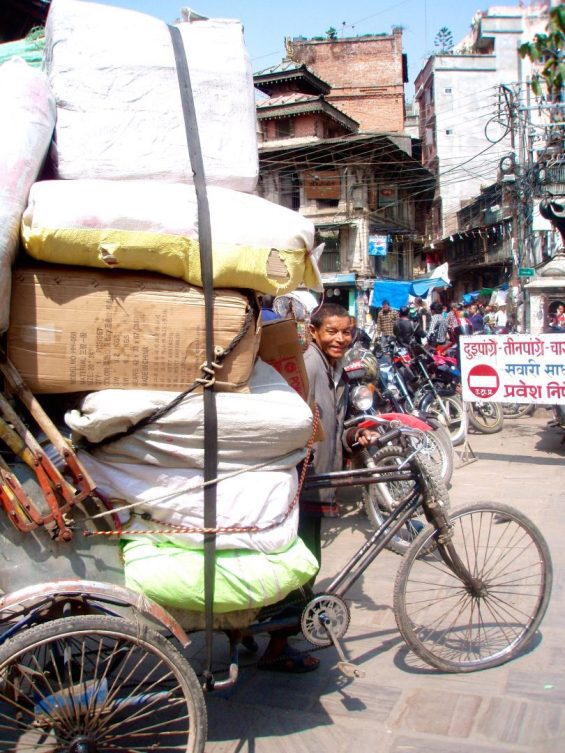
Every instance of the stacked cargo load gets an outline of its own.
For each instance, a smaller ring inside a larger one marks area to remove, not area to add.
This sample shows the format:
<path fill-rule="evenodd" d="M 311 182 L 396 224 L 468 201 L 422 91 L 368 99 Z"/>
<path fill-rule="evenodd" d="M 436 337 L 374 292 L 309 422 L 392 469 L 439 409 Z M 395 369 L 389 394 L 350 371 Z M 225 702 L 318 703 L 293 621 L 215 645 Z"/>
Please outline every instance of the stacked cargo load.
<path fill-rule="evenodd" d="M 205 472 L 205 393 L 211 385 L 201 367 L 207 363 L 206 284 L 201 258 L 202 216 L 197 182 L 187 149 L 187 133 L 170 29 L 161 21 L 139 13 L 75 0 L 53 0 L 45 29 L 45 64 L 53 112 L 47 144 L 36 149 L 38 165 L 22 190 L 17 218 L 24 250 L 13 273 L 7 355 L 35 394 L 78 396 L 64 416 L 81 463 L 121 516 L 126 585 L 170 607 L 204 611 L 205 489 L 217 484 L 217 515 L 214 612 L 234 613 L 276 602 L 314 576 L 319 565 L 297 536 L 297 464 L 303 459 L 313 426 L 312 410 L 279 373 L 258 357 L 261 336 L 260 295 L 282 295 L 302 284 L 319 288 L 319 274 L 313 257 L 314 227 L 299 214 L 254 196 L 258 174 L 255 108 L 252 76 L 239 21 L 196 18 L 177 24 L 189 68 L 204 169 L 211 238 L 213 300 L 214 388 L 218 427 L 217 477 L 210 481 Z M 52 131 L 53 179 L 37 179 Z M 18 240 L 4 257 L 9 270 Z"/>

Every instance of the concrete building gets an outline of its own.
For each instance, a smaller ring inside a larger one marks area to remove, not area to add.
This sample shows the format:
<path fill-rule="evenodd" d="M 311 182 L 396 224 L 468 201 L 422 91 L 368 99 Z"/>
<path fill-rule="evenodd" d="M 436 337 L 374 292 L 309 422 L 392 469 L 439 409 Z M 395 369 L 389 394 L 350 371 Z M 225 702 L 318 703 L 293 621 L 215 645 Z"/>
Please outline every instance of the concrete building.
<path fill-rule="evenodd" d="M 545 29 L 548 8 L 543 4 L 527 7 L 493 7 L 477 13 L 468 36 L 457 45 L 451 53 L 432 56 L 416 78 L 416 101 L 419 111 L 423 164 L 436 175 L 436 192 L 426 230 L 428 252 L 436 255 L 438 261 L 458 262 L 456 295 L 500 282 L 507 270 L 520 257 L 522 240 L 516 237 L 516 222 L 513 226 L 513 244 L 504 244 L 504 258 L 500 258 L 500 249 L 493 255 L 480 252 L 485 237 L 498 238 L 506 237 L 508 215 L 515 217 L 520 197 L 504 191 L 505 208 L 498 201 L 475 217 L 481 224 L 463 228 L 460 223 L 461 211 L 484 194 L 485 189 L 500 180 L 509 191 L 515 181 L 516 165 L 521 158 L 515 122 L 520 106 L 526 104 L 526 78 L 531 73 L 528 61 L 523 61 L 518 54 L 519 45 Z M 461 257 L 462 230 L 474 231 L 478 245 L 473 254 Z"/>

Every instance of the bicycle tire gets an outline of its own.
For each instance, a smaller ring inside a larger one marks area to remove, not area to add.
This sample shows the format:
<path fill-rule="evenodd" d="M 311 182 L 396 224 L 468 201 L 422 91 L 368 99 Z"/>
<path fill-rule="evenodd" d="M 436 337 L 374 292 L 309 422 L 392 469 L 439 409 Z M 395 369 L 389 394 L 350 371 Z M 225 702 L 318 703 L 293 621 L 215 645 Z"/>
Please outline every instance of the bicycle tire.
<path fill-rule="evenodd" d="M 363 501 L 368 518 L 375 529 L 381 525 L 385 518 L 412 490 L 411 482 L 392 482 L 388 483 L 383 481 L 364 487 Z M 428 461 L 417 455 L 410 461 L 416 466 L 421 480 L 426 487 L 420 490 L 420 494 L 433 494 L 435 498 L 441 499 L 447 508 L 449 499 L 447 490 L 436 471 Z M 385 548 L 398 555 L 404 556 L 427 522 L 422 513 L 406 523 L 402 531 L 392 538 Z M 380 464 L 391 466 L 391 461 L 399 460 L 403 462 L 406 458 L 406 450 L 396 446 L 391 446 L 383 448 L 371 456 L 372 463 L 369 467 L 376 467 Z"/>
<path fill-rule="evenodd" d="M 470 426 L 477 431 L 484 434 L 493 434 L 501 431 L 504 423 L 504 415 L 500 404 L 492 402 L 483 402 L 479 403 L 468 403 L 468 421 Z"/>
<path fill-rule="evenodd" d="M 433 525 L 428 526 L 420 535 L 404 558 L 397 573 L 394 588 L 394 611 L 398 627 L 408 646 L 425 662 L 444 672 L 470 672 L 498 666 L 516 657 L 528 646 L 540 624 L 549 603 L 552 584 L 552 565 L 548 547 L 538 528 L 522 513 L 509 506 L 496 503 L 477 503 L 457 510 L 449 515 L 453 532 L 453 544 L 460 557 L 474 576 L 481 579 L 483 594 L 473 596 L 470 590 L 441 557 L 442 544 L 423 558 L 423 552 L 429 552 L 430 541 L 437 541 L 438 533 Z"/>
<path fill-rule="evenodd" d="M 189 664 L 174 646 L 152 628 L 117 617 L 86 615 L 57 619 L 26 629 L 7 640 L 0 650 L 0 749 L 6 753 L 19 753 L 22 743 L 37 753 L 72 753 L 79 750 L 114 753 L 118 750 L 141 753 L 157 743 L 161 753 L 203 753 L 206 740 L 207 720 L 202 688 Z"/>

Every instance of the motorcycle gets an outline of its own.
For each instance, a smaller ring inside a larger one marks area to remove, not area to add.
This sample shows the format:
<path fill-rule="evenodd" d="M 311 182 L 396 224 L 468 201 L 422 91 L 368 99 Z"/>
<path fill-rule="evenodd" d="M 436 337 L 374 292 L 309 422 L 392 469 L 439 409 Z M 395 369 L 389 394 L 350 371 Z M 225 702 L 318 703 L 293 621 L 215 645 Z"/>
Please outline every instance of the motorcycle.
<path fill-rule="evenodd" d="M 414 342 L 411 348 L 399 348 L 394 342 L 391 347 L 394 361 L 401 359 L 404 370 L 414 375 L 412 386 L 414 391 L 413 402 L 417 409 L 440 422 L 446 428 L 454 447 L 465 442 L 467 426 L 466 414 L 462 402 L 456 393 L 454 377 L 450 367 L 438 368 L 433 358 L 424 347 Z"/>
<path fill-rule="evenodd" d="M 489 434 L 497 433 L 503 428 L 504 416 L 502 405 L 491 401 L 476 401 L 467 404 L 467 418 L 469 426 L 480 433 Z M 435 377 L 445 385 L 450 385 L 456 391 L 452 394 L 460 395 L 461 374 L 458 365 L 456 353 L 454 348 L 438 352 L 437 348 L 432 357 L 436 368 Z"/>
<path fill-rule="evenodd" d="M 361 413 L 380 414 L 381 419 L 399 422 L 425 433 L 420 438 L 422 452 L 438 469 L 441 478 L 447 485 L 452 477 L 454 454 L 450 437 L 441 422 L 418 410 L 412 400 L 409 389 L 400 371 L 386 359 L 379 359 L 370 351 L 356 346 L 346 353 L 344 366 L 350 385 L 350 395 L 347 417 Z"/>
<path fill-rule="evenodd" d="M 345 427 L 353 426 L 374 431 L 381 435 L 378 448 L 374 447 L 358 448 L 349 462 L 352 468 L 389 469 L 393 466 L 402 471 L 415 455 L 422 455 L 435 462 L 435 470 L 447 468 L 450 477 L 453 467 L 451 445 L 442 444 L 433 428 L 415 415 L 391 412 L 378 415 L 373 406 L 375 390 L 379 367 L 375 357 L 371 352 L 361 348 L 352 348 L 345 358 L 345 369 L 350 385 L 350 398 L 348 417 L 345 422 Z M 378 529 L 386 518 L 414 492 L 413 481 L 399 480 L 389 473 L 379 484 L 373 484 L 363 487 L 363 505 L 366 513 L 373 526 Z M 413 515 L 387 544 L 387 548 L 397 554 L 403 555 L 425 524 L 425 520 Z M 386 435 L 395 435 L 394 439 L 385 444 Z"/>

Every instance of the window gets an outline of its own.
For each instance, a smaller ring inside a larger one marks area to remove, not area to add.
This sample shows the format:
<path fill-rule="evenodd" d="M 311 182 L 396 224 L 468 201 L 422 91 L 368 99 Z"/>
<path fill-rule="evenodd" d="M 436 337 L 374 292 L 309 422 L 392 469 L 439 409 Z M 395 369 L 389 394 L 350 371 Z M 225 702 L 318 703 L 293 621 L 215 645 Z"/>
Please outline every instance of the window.
<path fill-rule="evenodd" d="M 287 118 L 285 119 L 280 119 L 276 120 L 276 138 L 289 138 L 293 136 L 294 131 L 292 119 Z"/>
<path fill-rule="evenodd" d="M 452 87 L 447 87 L 445 88 L 444 89 L 444 94 L 447 95 L 451 95 L 452 93 Z"/>
<path fill-rule="evenodd" d="M 297 211 L 300 209 L 300 184 L 298 176 L 294 170 L 282 170 L 279 174 L 279 203 L 285 207 Z"/>
<path fill-rule="evenodd" d="M 320 259 L 320 271 L 326 273 L 341 272 L 340 249 L 340 234 L 339 229 L 318 229 L 316 235 L 316 244 L 325 243 L 324 250 Z"/>
<path fill-rule="evenodd" d="M 452 129 L 446 129 L 445 133 L 447 134 L 445 135 L 450 135 L 454 132 L 453 131 Z"/>

